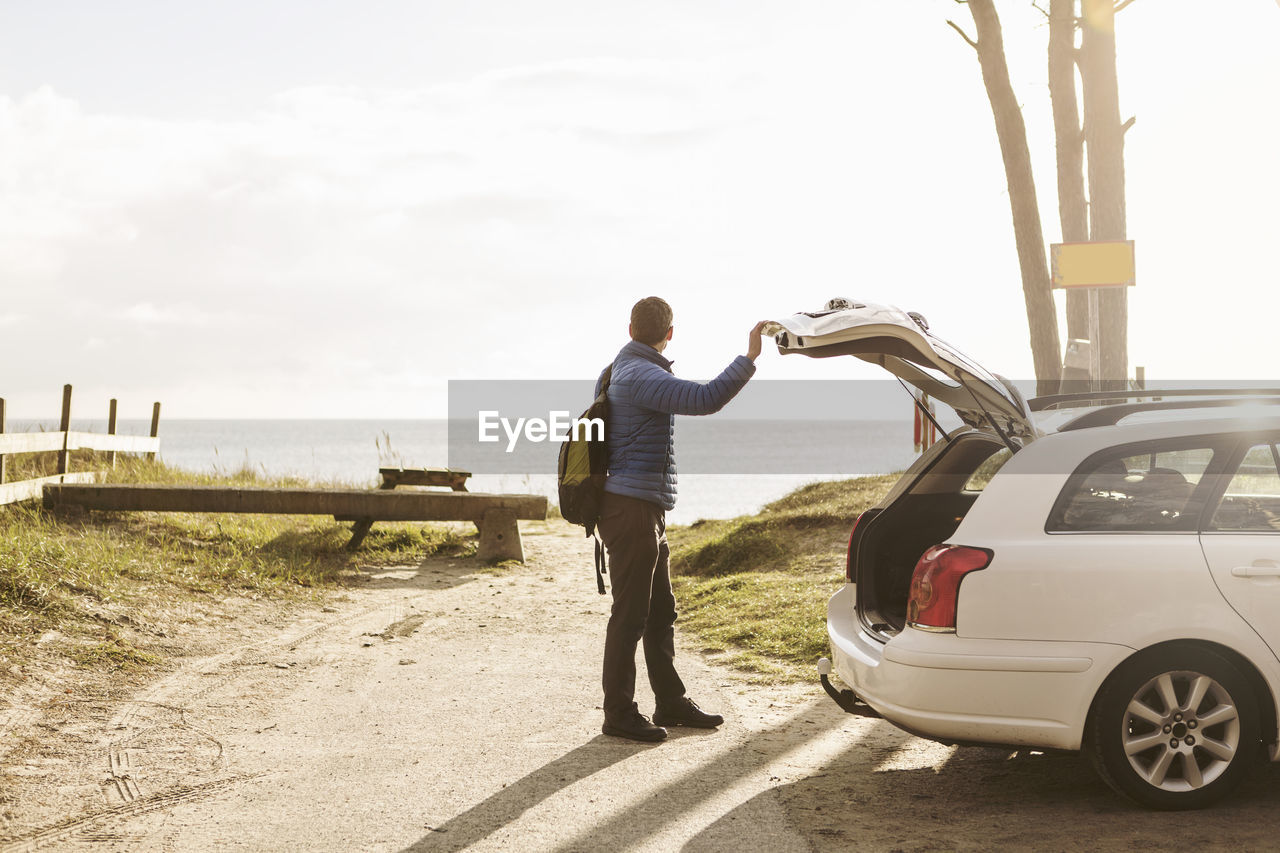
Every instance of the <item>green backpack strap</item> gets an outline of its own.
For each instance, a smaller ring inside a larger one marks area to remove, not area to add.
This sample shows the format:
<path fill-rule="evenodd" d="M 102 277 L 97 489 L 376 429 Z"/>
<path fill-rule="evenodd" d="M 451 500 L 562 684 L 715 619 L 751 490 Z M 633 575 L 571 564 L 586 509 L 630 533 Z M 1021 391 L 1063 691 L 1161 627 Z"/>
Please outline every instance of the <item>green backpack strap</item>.
<path fill-rule="evenodd" d="M 604 595 L 606 591 L 603 576 L 607 571 L 605 554 L 605 550 L 601 541 L 598 532 L 594 536 L 595 568 L 598 594 Z"/>
<path fill-rule="evenodd" d="M 610 363 L 604 370 L 602 374 L 602 378 L 600 394 L 597 397 L 598 400 L 606 397 L 609 386 L 611 382 L 613 363 Z"/>
<path fill-rule="evenodd" d="M 598 593 L 603 596 L 606 592 L 603 575 L 607 573 L 606 556 L 605 549 L 601 540 L 597 525 L 589 525 L 587 535 L 594 537 L 594 547 L 595 569 Z M 603 370 L 600 394 L 598 395 L 597 400 L 607 399 L 607 393 L 611 380 L 613 364 L 612 363 Z"/>

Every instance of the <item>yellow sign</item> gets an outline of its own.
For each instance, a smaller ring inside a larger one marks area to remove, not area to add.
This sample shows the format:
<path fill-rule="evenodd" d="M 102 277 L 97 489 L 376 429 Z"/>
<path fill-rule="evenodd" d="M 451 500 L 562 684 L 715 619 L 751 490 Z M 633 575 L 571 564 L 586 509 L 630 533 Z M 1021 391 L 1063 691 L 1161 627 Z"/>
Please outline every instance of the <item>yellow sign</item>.
<path fill-rule="evenodd" d="M 1134 241 L 1105 241 L 1050 244 L 1052 283 L 1053 288 L 1133 286 L 1135 282 L 1135 261 Z"/>

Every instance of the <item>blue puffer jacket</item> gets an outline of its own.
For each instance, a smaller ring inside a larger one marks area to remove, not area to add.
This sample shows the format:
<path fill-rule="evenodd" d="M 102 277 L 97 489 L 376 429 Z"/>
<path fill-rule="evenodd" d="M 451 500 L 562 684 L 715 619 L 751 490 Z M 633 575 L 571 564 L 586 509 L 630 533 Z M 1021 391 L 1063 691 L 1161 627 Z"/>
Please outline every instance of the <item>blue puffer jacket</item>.
<path fill-rule="evenodd" d="M 755 363 L 745 356 L 739 356 L 716 378 L 705 384 L 677 378 L 671 372 L 672 363 L 653 347 L 631 340 L 620 351 L 615 359 L 608 394 L 610 409 L 607 433 L 609 445 L 609 469 L 604 491 L 651 501 L 670 511 L 675 505 L 677 480 L 674 453 L 674 415 L 706 415 L 719 411 L 740 391 L 755 372 Z M 600 384 L 598 379 L 595 392 L 598 396 Z"/>

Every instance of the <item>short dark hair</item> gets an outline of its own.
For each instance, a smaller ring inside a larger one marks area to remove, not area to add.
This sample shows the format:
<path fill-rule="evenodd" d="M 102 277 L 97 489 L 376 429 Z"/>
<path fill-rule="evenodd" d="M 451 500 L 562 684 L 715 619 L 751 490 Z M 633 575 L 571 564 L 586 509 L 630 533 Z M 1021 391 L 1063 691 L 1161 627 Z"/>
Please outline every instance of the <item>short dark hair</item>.
<path fill-rule="evenodd" d="M 672 325 L 673 313 L 671 308 L 665 300 L 655 296 L 651 296 L 640 300 L 632 308 L 630 318 L 632 340 L 651 345 L 661 342 Z"/>

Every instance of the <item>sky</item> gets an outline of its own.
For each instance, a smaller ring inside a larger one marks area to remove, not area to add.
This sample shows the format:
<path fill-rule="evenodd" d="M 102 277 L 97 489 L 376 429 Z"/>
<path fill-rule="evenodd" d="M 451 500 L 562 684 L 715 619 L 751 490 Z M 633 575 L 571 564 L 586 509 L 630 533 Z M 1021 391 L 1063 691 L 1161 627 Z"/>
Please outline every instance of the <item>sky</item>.
<path fill-rule="evenodd" d="M 679 376 L 708 379 L 743 350 L 752 323 L 815 308 L 837 295 L 922 311 L 937 333 L 990 369 L 1020 379 L 1033 372 L 1012 227 L 995 129 L 974 52 L 944 23 L 949 16 L 972 32 L 965 8 L 948 0 L 910 2 L 505 0 L 227 0 L 223 3 L 16 1 L 0 5 L 0 391 L 12 419 L 56 416 L 63 383 L 75 385 L 76 416 L 102 416 L 115 396 L 124 418 L 146 418 L 155 399 L 171 418 L 442 418 L 449 379 L 564 379 L 594 376 L 626 340 L 627 312 L 639 297 L 661 294 L 676 310 L 672 356 Z M 1126 138 L 1128 229 L 1137 246 L 1137 286 L 1130 291 L 1130 362 L 1159 379 L 1271 378 L 1280 283 L 1274 252 L 1280 230 L 1280 7 L 1271 0 L 1137 0 L 1117 18 L 1121 115 L 1137 117 Z M 1051 118 L 1045 78 L 1046 21 L 1029 1 L 998 0 L 1014 84 L 1027 122 L 1046 241 L 1058 241 Z M 765 348 L 757 376 L 774 379 L 878 378 L 874 368 L 853 360 L 783 358 Z"/>

